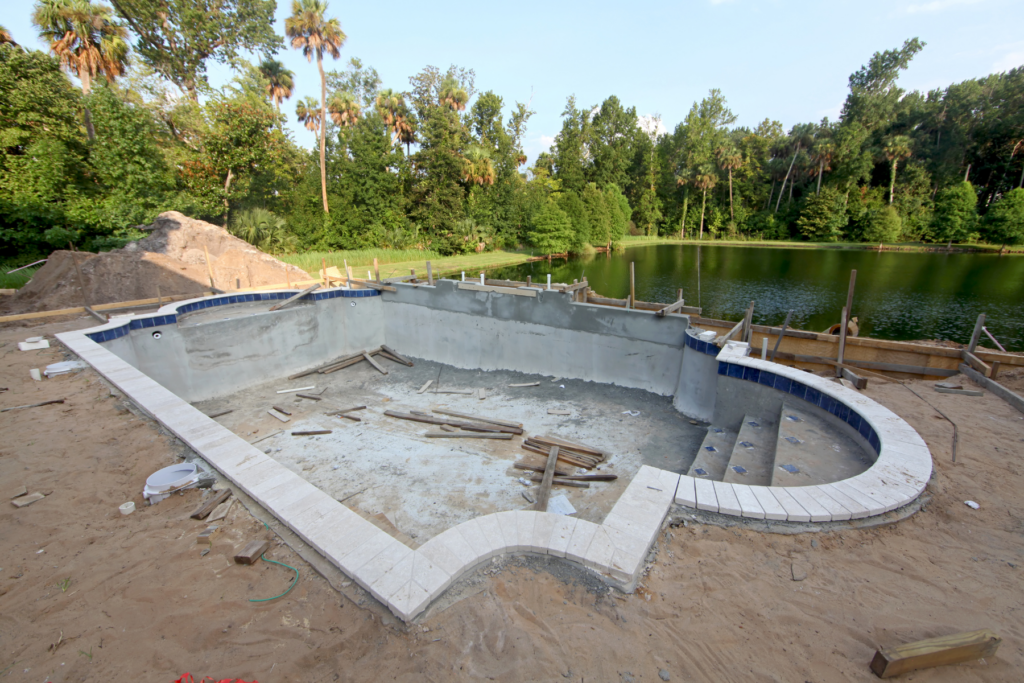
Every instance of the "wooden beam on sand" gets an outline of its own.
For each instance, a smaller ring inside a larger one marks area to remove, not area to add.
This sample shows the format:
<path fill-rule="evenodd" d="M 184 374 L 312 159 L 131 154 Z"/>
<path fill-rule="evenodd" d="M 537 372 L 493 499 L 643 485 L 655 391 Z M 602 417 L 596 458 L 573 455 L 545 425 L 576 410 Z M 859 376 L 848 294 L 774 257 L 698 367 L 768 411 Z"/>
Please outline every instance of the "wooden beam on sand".
<path fill-rule="evenodd" d="M 512 439 L 513 435 L 506 433 L 476 433 L 446 432 L 428 432 L 423 435 L 431 438 L 468 438 L 487 439 L 508 440 Z"/>
<path fill-rule="evenodd" d="M 293 304 L 301 298 L 319 288 L 321 284 L 317 283 L 309 287 L 294 295 L 288 299 L 270 308 L 269 311 L 274 311 L 282 309 Z"/>
<path fill-rule="evenodd" d="M 959 370 L 977 384 L 993 393 L 1001 398 L 1019 411 L 1024 413 L 1024 398 L 995 381 L 989 379 L 966 364 L 960 364 Z"/>
<path fill-rule="evenodd" d="M 369 362 L 373 367 L 383 374 L 387 376 L 388 372 L 385 368 L 375 361 L 369 353 L 363 352 L 363 358 Z"/>
<path fill-rule="evenodd" d="M 507 427 L 522 428 L 523 424 L 521 423 L 461 413 L 444 409 L 436 408 L 432 408 L 432 412 L 445 415 L 467 419 L 479 422 L 483 422 Z"/>
<path fill-rule="evenodd" d="M 555 473 L 559 450 L 559 446 L 552 446 L 549 450 L 540 489 L 538 493 L 537 500 L 534 509 L 540 512 L 547 512 L 551 489 Z"/>
<path fill-rule="evenodd" d="M 381 350 L 389 354 L 394 357 L 397 361 L 406 365 L 412 367 L 414 364 L 406 358 L 391 348 L 386 345 L 381 345 Z"/>
<path fill-rule="evenodd" d="M 871 670 L 881 678 L 889 678 L 915 670 L 955 664 L 994 657 L 1002 639 L 988 628 L 976 631 L 968 632 L 928 639 L 893 647 L 878 649 L 870 665 Z"/>
<path fill-rule="evenodd" d="M 665 317 L 667 314 L 674 313 L 681 310 L 684 306 L 685 303 L 683 299 L 679 299 L 676 303 L 670 304 L 655 313 L 659 317 Z"/>

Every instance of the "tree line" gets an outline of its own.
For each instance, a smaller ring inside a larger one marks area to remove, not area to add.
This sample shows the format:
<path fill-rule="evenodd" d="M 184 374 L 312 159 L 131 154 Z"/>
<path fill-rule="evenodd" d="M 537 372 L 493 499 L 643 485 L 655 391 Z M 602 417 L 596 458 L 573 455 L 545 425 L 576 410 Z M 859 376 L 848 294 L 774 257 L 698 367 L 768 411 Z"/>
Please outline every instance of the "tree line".
<path fill-rule="evenodd" d="M 446 254 L 529 245 L 545 253 L 578 253 L 615 244 L 628 234 L 741 239 L 1019 243 L 1024 239 L 1024 73 L 1020 68 L 924 93 L 899 89 L 898 77 L 925 44 L 913 38 L 897 49 L 880 52 L 849 78 L 850 91 L 838 120 L 784 127 L 767 119 L 754 128 L 738 127 L 722 93 L 712 89 L 670 133 L 614 96 L 587 107 L 568 97 L 555 143 L 528 170 L 522 144 L 532 113 L 529 103 L 508 103 L 494 91 L 479 92 L 473 69 L 425 67 L 402 89 L 386 88 L 375 70 L 354 57 L 337 70 L 347 36 L 324 0 L 294 0 L 283 38 L 273 32 L 274 0 L 224 0 L 221 12 L 204 13 L 188 0 L 112 0 L 112 7 L 83 0 L 36 0 L 32 19 L 48 51 L 28 50 L 0 26 L 0 256 L 24 259 L 73 243 L 84 249 L 108 249 L 142 236 L 139 227 L 169 209 L 219 224 L 268 251 L 425 247 Z M 317 78 L 321 94 L 294 103 L 297 119 L 318 137 L 314 151 L 300 148 L 282 126 L 298 77 Z M 281 49 L 299 49 L 311 65 L 308 72 L 297 76 L 273 57 Z M 205 70 L 211 61 L 232 66 L 234 77 L 225 87 L 211 88 Z"/>

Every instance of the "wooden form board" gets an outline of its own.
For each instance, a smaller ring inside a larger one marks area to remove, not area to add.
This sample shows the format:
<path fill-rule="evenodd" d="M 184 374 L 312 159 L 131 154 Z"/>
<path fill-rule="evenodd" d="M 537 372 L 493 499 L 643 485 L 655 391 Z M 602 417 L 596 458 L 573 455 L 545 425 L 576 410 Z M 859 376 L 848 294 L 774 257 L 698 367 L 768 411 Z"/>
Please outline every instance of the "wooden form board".
<path fill-rule="evenodd" d="M 458 282 L 458 289 L 462 290 L 492 292 L 522 296 L 533 297 L 537 297 L 538 292 L 534 289 L 502 287 L 476 284 L 468 282 Z"/>
<path fill-rule="evenodd" d="M 987 629 L 928 639 L 889 648 L 878 649 L 870 665 L 871 670 L 881 678 L 890 678 L 907 672 L 921 669 L 960 663 L 993 657 L 1002 641 L 994 632 Z"/>

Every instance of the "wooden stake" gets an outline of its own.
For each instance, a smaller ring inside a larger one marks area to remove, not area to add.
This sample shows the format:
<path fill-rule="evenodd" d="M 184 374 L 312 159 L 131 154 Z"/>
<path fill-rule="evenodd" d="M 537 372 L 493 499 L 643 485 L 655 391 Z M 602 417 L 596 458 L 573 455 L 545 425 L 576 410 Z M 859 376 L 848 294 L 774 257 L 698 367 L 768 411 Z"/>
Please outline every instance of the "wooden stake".
<path fill-rule="evenodd" d="M 1002 639 L 989 629 L 975 631 L 928 639 L 889 648 L 878 648 L 870 665 L 871 670 L 881 678 L 890 678 L 910 671 L 994 657 Z"/>
<path fill-rule="evenodd" d="M 157 306 L 158 304 L 158 308 L 163 306 L 162 305 L 162 299 L 161 292 L 159 284 L 156 285 L 156 286 L 158 297 L 157 296 L 158 301 Z"/>
<path fill-rule="evenodd" d="M 979 342 L 986 319 L 986 313 L 980 313 L 977 319 L 976 325 L 967 350 L 970 353 L 974 353 L 976 347 Z"/>
<path fill-rule="evenodd" d="M 774 363 L 776 355 L 792 316 L 793 310 L 788 311 L 788 312 L 773 349 L 771 356 L 770 361 Z"/>
<path fill-rule="evenodd" d="M 426 265 L 428 278 L 428 285 L 433 286 L 434 282 L 432 272 L 432 266 L 430 261 L 426 261 Z"/>
<path fill-rule="evenodd" d="M 548 456 L 540 489 L 534 509 L 540 512 L 547 512 L 551 488 L 556 468 L 556 463 L 558 458 L 559 446 L 552 446 L 549 450 Z"/>
<path fill-rule="evenodd" d="M 635 290 L 635 273 L 634 262 L 630 262 L 630 301 L 632 302 L 636 301 Z"/>
<path fill-rule="evenodd" d="M 852 315 L 852 304 L 854 292 L 857 271 L 854 268 L 851 272 L 846 304 L 841 322 L 839 355 L 838 360 L 841 364 L 843 361 L 843 355 L 845 347 L 845 342 L 848 332 L 848 321 Z M 840 370 L 837 366 L 836 371 L 836 376 L 840 377 Z"/>
<path fill-rule="evenodd" d="M 370 354 L 364 352 L 363 357 L 375 368 L 384 375 L 388 375 L 388 371 L 375 361 Z"/>
<path fill-rule="evenodd" d="M 326 289 L 328 286 L 328 279 L 327 272 L 326 261 L 325 257 L 322 257 L 322 261 L 323 285 Z"/>
<path fill-rule="evenodd" d="M 848 325 L 847 321 L 848 309 L 844 307 L 841 313 L 841 330 L 837 360 L 841 365 L 844 361 L 846 337 L 846 332 Z M 835 372 L 837 377 L 841 377 L 841 370 L 837 365 Z"/>
<path fill-rule="evenodd" d="M 319 288 L 321 284 L 314 284 L 289 298 L 289 299 L 270 308 L 269 311 L 274 311 L 279 310 L 294 303 L 302 297 L 311 292 Z"/>
<path fill-rule="evenodd" d="M 380 283 L 381 282 L 378 264 L 378 259 L 375 257 L 373 261 L 374 279 L 375 277 L 376 282 Z"/>
<path fill-rule="evenodd" d="M 211 289 L 216 289 L 212 268 L 208 251 L 206 244 L 204 244 L 204 252 L 205 258 Z"/>

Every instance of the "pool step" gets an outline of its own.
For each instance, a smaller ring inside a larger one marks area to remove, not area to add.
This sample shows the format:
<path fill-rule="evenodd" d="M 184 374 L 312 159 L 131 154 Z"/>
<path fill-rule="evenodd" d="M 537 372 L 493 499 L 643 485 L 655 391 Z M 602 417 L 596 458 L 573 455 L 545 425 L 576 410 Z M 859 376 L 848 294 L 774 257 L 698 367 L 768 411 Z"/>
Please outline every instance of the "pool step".
<path fill-rule="evenodd" d="M 737 437 L 736 433 L 712 425 L 708 429 L 707 434 L 701 445 L 697 456 L 687 474 L 691 476 L 717 481 L 721 481 L 736 441 Z"/>
<path fill-rule="evenodd" d="M 722 478 L 723 482 L 766 486 L 771 484 L 776 444 L 776 426 L 766 421 L 750 415 L 745 415 Z"/>
<path fill-rule="evenodd" d="M 799 486 L 816 485 L 838 481 L 855 476 L 866 470 L 872 464 L 866 453 L 853 439 L 828 423 L 823 417 L 806 412 L 784 403 L 780 418 L 775 450 L 775 459 L 771 479 L 771 486 Z"/>

